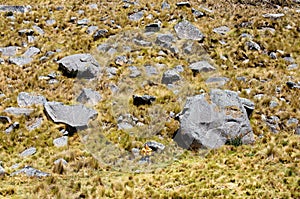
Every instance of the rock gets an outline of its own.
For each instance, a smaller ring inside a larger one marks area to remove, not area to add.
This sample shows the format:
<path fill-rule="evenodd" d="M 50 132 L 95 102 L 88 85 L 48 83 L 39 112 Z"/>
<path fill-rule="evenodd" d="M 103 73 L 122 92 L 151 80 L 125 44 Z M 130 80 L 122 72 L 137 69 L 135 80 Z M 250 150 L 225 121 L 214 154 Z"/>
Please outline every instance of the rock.
<path fill-rule="evenodd" d="M 154 23 L 146 25 L 145 30 L 146 33 L 151 32 L 156 32 L 160 31 L 160 24 L 158 23 Z"/>
<path fill-rule="evenodd" d="M 192 7 L 192 11 L 193 15 L 197 18 L 200 18 L 206 15 L 202 12 L 193 8 Z"/>
<path fill-rule="evenodd" d="M 2 53 L 2 56 L 10 56 L 8 57 L 12 56 L 15 56 L 17 52 L 20 48 L 21 47 L 15 46 L 7 46 L 9 47 L 0 48 L 0 52 Z"/>
<path fill-rule="evenodd" d="M 141 76 L 141 73 L 136 66 L 129 66 L 128 68 L 131 72 L 129 76 L 131 78 L 135 78 Z"/>
<path fill-rule="evenodd" d="M 219 26 L 221 27 L 214 28 L 213 31 L 214 32 L 221 35 L 226 35 L 230 30 L 230 28 L 226 26 Z"/>
<path fill-rule="evenodd" d="M 115 64 L 121 66 L 129 62 L 128 61 L 128 60 L 126 56 L 117 56 L 115 60 Z"/>
<path fill-rule="evenodd" d="M 273 101 L 270 101 L 270 105 L 269 106 L 270 108 L 274 108 L 278 106 L 279 104 L 275 101 L 271 100 Z"/>
<path fill-rule="evenodd" d="M 38 54 L 39 52 L 40 54 L 40 49 L 39 49 L 35 47 L 30 47 L 23 55 L 23 57 L 29 57 L 29 58 Z"/>
<path fill-rule="evenodd" d="M 148 47 L 152 46 L 152 43 L 144 40 L 138 39 L 133 39 L 133 41 L 136 45 L 144 47 Z"/>
<path fill-rule="evenodd" d="M 97 76 L 100 69 L 100 67 L 99 63 L 95 60 L 91 54 L 75 54 L 73 55 L 67 56 L 63 58 L 57 62 L 59 65 L 59 69 L 63 71 L 64 75 L 68 76 L 69 77 L 75 77 L 89 79 L 93 78 Z"/>
<path fill-rule="evenodd" d="M 28 36 L 32 36 L 34 34 L 34 30 L 30 29 L 23 29 L 18 31 L 19 36 L 24 36 L 24 35 Z"/>
<path fill-rule="evenodd" d="M 28 64 L 32 62 L 33 60 L 32 58 L 28 57 L 12 57 L 10 58 L 9 59 L 9 63 L 14 64 L 19 66 L 23 66 Z"/>
<path fill-rule="evenodd" d="M 278 133 L 280 129 L 279 124 L 277 124 L 281 121 L 280 120 L 277 116 L 269 116 L 271 117 L 266 117 L 268 118 L 264 119 L 267 125 L 271 131 L 271 132 L 276 133 Z"/>
<path fill-rule="evenodd" d="M 172 43 L 176 41 L 176 40 L 172 34 L 159 34 L 156 39 L 155 43 L 160 46 L 165 48 L 169 48 L 172 44 Z"/>
<path fill-rule="evenodd" d="M 189 2 L 179 2 L 175 4 L 177 5 L 175 6 L 182 7 L 189 7 L 190 9 L 191 5 Z"/>
<path fill-rule="evenodd" d="M 43 118 L 41 117 L 37 118 L 35 118 L 31 124 L 27 124 L 26 127 L 28 131 L 33 131 L 35 129 L 39 128 L 41 125 L 43 121 Z"/>
<path fill-rule="evenodd" d="M 101 38 L 103 38 L 107 36 L 108 32 L 108 30 L 106 29 L 101 29 L 97 31 L 96 31 L 93 36 L 93 37 L 95 41 Z"/>
<path fill-rule="evenodd" d="M 73 128 L 76 128 L 81 129 L 86 128 L 90 119 L 94 119 L 98 114 L 97 113 L 94 109 L 88 108 L 81 104 L 79 105 L 65 105 L 61 103 L 57 102 L 46 102 L 44 105 L 45 110 L 48 116 L 56 123 L 63 123 Z"/>
<path fill-rule="evenodd" d="M 25 166 L 25 167 L 17 171 L 12 173 L 11 176 L 13 176 L 18 175 L 23 173 L 27 175 L 29 177 L 43 177 L 50 176 L 50 174 L 45 172 L 43 172 L 34 168 L 30 166 Z"/>
<path fill-rule="evenodd" d="M 34 110 L 35 109 L 24 108 L 14 107 L 11 107 L 7 108 L 3 111 L 10 114 L 19 116 L 20 115 L 25 115 L 27 116 L 31 114 Z"/>
<path fill-rule="evenodd" d="M 10 118 L 11 117 L 5 116 L 0 116 L 0 122 L 4 124 L 9 123 L 11 123 L 12 122 Z"/>
<path fill-rule="evenodd" d="M 0 176 L 7 174 L 6 173 L 4 168 L 0 165 Z"/>
<path fill-rule="evenodd" d="M 193 63 L 190 65 L 189 64 L 189 68 L 193 71 L 194 75 L 201 72 L 208 72 L 216 70 L 216 68 L 211 65 L 211 64 L 206 61 L 200 61 Z"/>
<path fill-rule="evenodd" d="M 23 107 L 35 105 L 43 105 L 47 101 L 45 97 L 40 95 L 36 95 L 33 93 L 21 92 L 18 94 L 17 101 L 17 102 L 20 107 Z"/>
<path fill-rule="evenodd" d="M 163 84 L 169 85 L 167 84 L 173 84 L 175 82 L 180 80 L 181 79 L 179 74 L 178 73 L 175 69 L 171 70 L 168 70 L 163 73 L 163 76 L 161 82 Z"/>
<path fill-rule="evenodd" d="M 87 34 L 93 34 L 94 33 L 98 30 L 98 26 L 89 26 L 86 31 Z"/>
<path fill-rule="evenodd" d="M 204 82 L 207 84 L 213 84 L 218 86 L 219 87 L 224 86 L 230 79 L 226 77 L 210 77 Z"/>
<path fill-rule="evenodd" d="M 50 26 L 55 24 L 56 22 L 56 20 L 54 19 L 48 19 L 47 21 L 46 19 L 46 24 Z"/>
<path fill-rule="evenodd" d="M 120 115 L 117 120 L 118 129 L 120 130 L 122 129 L 126 130 L 124 129 L 129 129 L 134 127 L 138 121 L 138 119 L 134 117 L 130 114 L 123 114 L 125 115 Z"/>
<path fill-rule="evenodd" d="M 148 76 L 157 75 L 158 73 L 156 68 L 150 65 L 146 65 L 145 68 L 146 73 Z"/>
<path fill-rule="evenodd" d="M 79 103 L 94 105 L 99 104 L 97 103 L 101 100 L 101 96 L 98 92 L 88 88 L 84 88 L 80 94 L 77 98 L 76 101 L 81 102 Z"/>
<path fill-rule="evenodd" d="M 300 126 L 298 126 L 295 131 L 296 136 L 297 135 L 300 135 Z"/>
<path fill-rule="evenodd" d="M 0 12 L 10 12 L 23 13 L 31 11 L 31 6 L 28 5 L 24 6 L 20 6 L 4 5 L 0 5 Z"/>
<path fill-rule="evenodd" d="M 93 4 L 89 4 L 89 9 L 93 10 L 97 10 L 98 9 L 98 5 L 94 3 Z"/>
<path fill-rule="evenodd" d="M 296 118 L 291 118 L 287 121 L 287 125 L 297 125 L 299 122 L 300 121 Z"/>
<path fill-rule="evenodd" d="M 44 35 L 45 33 L 43 29 L 36 25 L 35 25 L 32 27 L 34 31 L 35 31 L 40 35 Z"/>
<path fill-rule="evenodd" d="M 174 139 L 181 147 L 190 149 L 209 148 L 218 148 L 227 143 L 249 144 L 254 142 L 254 135 L 248 119 L 247 113 L 237 93 L 232 91 L 226 90 L 212 89 L 209 96 L 205 94 L 198 95 L 188 98 L 183 110 L 179 116 L 180 128 L 175 135 Z"/>
<path fill-rule="evenodd" d="M 291 64 L 289 65 L 288 65 L 287 69 L 290 70 L 294 70 L 298 69 L 298 64 Z"/>
<path fill-rule="evenodd" d="M 296 88 L 300 89 L 300 83 L 297 84 L 297 83 L 290 81 L 286 82 L 286 85 L 291 89 Z"/>
<path fill-rule="evenodd" d="M 65 159 L 61 158 L 60 158 L 56 160 L 55 159 L 54 164 L 58 164 L 67 165 L 68 163 Z"/>
<path fill-rule="evenodd" d="M 31 147 L 23 151 L 20 155 L 22 157 L 30 156 L 36 153 L 36 148 L 35 147 Z"/>
<path fill-rule="evenodd" d="M 132 21 L 139 21 L 142 17 L 143 19 L 144 13 L 144 11 L 141 11 L 134 13 L 128 16 L 129 20 Z"/>
<path fill-rule="evenodd" d="M 287 62 L 292 64 L 293 63 L 295 62 L 294 58 L 290 56 L 285 56 L 283 59 Z"/>
<path fill-rule="evenodd" d="M 9 126 L 5 131 L 6 135 L 7 134 L 11 133 L 14 129 L 18 129 L 19 127 L 19 122 L 14 122 L 13 124 L 9 125 Z"/>
<path fill-rule="evenodd" d="M 153 150 L 151 151 L 159 152 L 163 151 L 165 149 L 165 145 L 162 144 L 158 142 L 154 141 L 149 141 L 145 143 L 144 146 L 148 145 L 148 147 L 149 147 Z"/>
<path fill-rule="evenodd" d="M 251 100 L 244 98 L 240 98 L 241 102 L 247 113 L 248 118 L 249 120 L 255 108 L 255 106 L 254 102 L 251 101 Z"/>
<path fill-rule="evenodd" d="M 260 45 L 253 41 L 247 41 L 246 44 L 250 50 L 255 50 L 260 51 L 261 49 L 261 47 L 259 46 Z"/>
<path fill-rule="evenodd" d="M 274 14 L 268 13 L 266 14 L 261 15 L 265 18 L 276 19 L 282 18 L 282 17 L 286 15 L 282 13 Z"/>
<path fill-rule="evenodd" d="M 162 1 L 161 8 L 163 10 L 165 9 L 168 10 L 170 9 L 170 4 L 168 4 L 168 3 L 164 1 L 163 3 Z"/>
<path fill-rule="evenodd" d="M 63 136 L 58 138 L 57 138 L 53 140 L 53 143 L 55 147 L 63 147 L 67 145 L 68 143 L 68 136 Z"/>
<path fill-rule="evenodd" d="M 133 103 L 135 106 L 146 105 L 151 105 L 156 99 L 156 97 L 147 95 L 140 96 L 136 95 L 133 95 Z"/>
<path fill-rule="evenodd" d="M 185 21 L 180 22 L 174 26 L 175 31 L 177 35 L 180 39 L 189 39 L 197 41 L 202 41 L 204 38 L 204 36 L 199 29 L 192 24 L 188 21 L 184 20 Z"/>
<path fill-rule="evenodd" d="M 277 55 L 276 52 L 271 52 L 269 55 L 271 59 L 277 59 Z"/>

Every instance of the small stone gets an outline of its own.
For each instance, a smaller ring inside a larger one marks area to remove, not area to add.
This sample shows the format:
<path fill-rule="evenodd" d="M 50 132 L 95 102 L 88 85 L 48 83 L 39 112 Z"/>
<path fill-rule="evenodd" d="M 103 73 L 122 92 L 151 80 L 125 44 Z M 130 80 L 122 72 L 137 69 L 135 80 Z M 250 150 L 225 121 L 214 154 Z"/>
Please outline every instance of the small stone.
<path fill-rule="evenodd" d="M 286 16 L 282 13 L 274 14 L 268 13 L 266 14 L 261 15 L 265 18 L 278 19 L 284 17 L 282 16 Z"/>
<path fill-rule="evenodd" d="M 46 24 L 49 25 L 54 25 L 56 22 L 56 20 L 52 19 L 48 19 L 47 21 L 46 19 Z"/>
<path fill-rule="evenodd" d="M 216 28 L 215 29 L 214 27 L 213 32 L 217 33 L 221 35 L 226 35 L 230 30 L 230 28 L 226 26 L 221 26 Z"/>
<path fill-rule="evenodd" d="M 296 118 L 291 118 L 287 121 L 287 125 L 297 125 L 299 122 L 300 121 Z"/>
<path fill-rule="evenodd" d="M 53 142 L 54 146 L 58 147 L 62 147 L 67 145 L 68 143 L 68 136 L 62 136 L 62 137 L 54 139 Z"/>
<path fill-rule="evenodd" d="M 216 85 L 220 87 L 225 85 L 230 79 L 226 77 L 210 77 L 204 82 L 207 84 L 218 84 Z"/>
<path fill-rule="evenodd" d="M 146 105 L 151 105 L 156 99 L 156 97 L 147 95 L 140 96 L 136 95 L 133 95 L 133 103 L 135 106 Z"/>
<path fill-rule="evenodd" d="M 261 49 L 261 47 L 259 46 L 260 45 L 253 41 L 247 41 L 246 44 L 250 50 L 255 50 L 260 51 Z"/>
<path fill-rule="evenodd" d="M 19 66 L 23 66 L 28 64 L 32 62 L 33 60 L 32 58 L 28 57 L 12 57 L 10 58 L 9 59 L 9 63 L 11 63 Z"/>
<path fill-rule="evenodd" d="M 115 64 L 119 65 L 120 66 L 121 66 L 127 63 L 128 61 L 127 57 L 125 56 L 117 56 L 115 60 Z"/>
<path fill-rule="evenodd" d="M 2 175 L 6 175 L 4 174 L 6 173 L 4 168 L 0 165 L 0 176 Z"/>
<path fill-rule="evenodd" d="M 36 153 L 36 148 L 35 147 L 31 147 L 23 151 L 20 155 L 22 157 L 30 156 Z"/>
<path fill-rule="evenodd" d="M 92 34 L 96 31 L 98 30 L 98 26 L 89 26 L 87 30 L 86 31 L 87 34 Z"/>
<path fill-rule="evenodd" d="M 145 67 L 146 73 L 148 76 L 157 75 L 158 73 L 156 68 L 150 65 L 146 65 Z"/>
<path fill-rule="evenodd" d="M 18 105 L 21 107 L 23 107 L 35 105 L 43 105 L 47 101 L 45 97 L 40 95 L 36 95 L 32 93 L 22 92 L 21 91 L 18 95 L 17 100 Z"/>
<path fill-rule="evenodd" d="M 169 85 L 167 84 L 173 84 L 175 82 L 180 80 L 181 79 L 180 76 L 177 71 L 173 69 L 174 70 L 167 70 L 167 71 L 163 73 L 163 76 L 161 82 L 163 84 Z"/>
<path fill-rule="evenodd" d="M 161 7 L 163 11 L 165 9 L 168 10 L 170 9 L 170 4 L 168 4 L 168 3 L 164 1 L 163 3 L 162 1 Z"/>
<path fill-rule="evenodd" d="M 294 70 L 298 69 L 298 64 L 290 64 L 292 65 L 288 65 L 287 69 L 290 70 Z"/>
<path fill-rule="evenodd" d="M 188 21 L 184 20 L 185 21 L 180 22 L 174 26 L 175 31 L 177 35 L 180 39 L 189 39 L 197 41 L 202 41 L 204 38 L 204 36 L 199 29 L 192 24 Z"/>
<path fill-rule="evenodd" d="M 165 149 L 165 145 L 162 144 L 158 142 L 154 141 L 149 141 L 145 143 L 144 146 L 147 145 L 154 151 L 156 152 L 160 152 L 164 150 Z"/>
<path fill-rule="evenodd" d="M 193 15 L 197 18 L 200 18 L 206 15 L 202 12 L 193 8 L 192 7 L 192 11 Z"/>
<path fill-rule="evenodd" d="M 84 88 L 80 94 L 77 98 L 76 100 L 81 103 L 86 104 L 94 105 L 99 104 L 97 103 L 101 100 L 101 96 L 98 92 L 88 88 Z"/>
<path fill-rule="evenodd" d="M 193 63 L 188 67 L 193 71 L 194 75 L 201 72 L 208 72 L 216 70 L 216 68 L 212 66 L 209 62 L 205 61 L 200 61 Z"/>
<path fill-rule="evenodd" d="M 24 168 L 15 172 L 11 173 L 10 177 L 11 176 L 13 176 L 18 175 L 23 173 L 27 175 L 29 177 L 35 177 L 33 176 L 39 177 L 43 177 L 50 176 L 50 174 L 45 172 L 43 172 L 34 168 L 30 166 L 25 166 Z"/>
<path fill-rule="evenodd" d="M 38 34 L 42 35 L 46 34 L 45 33 L 43 29 L 36 25 L 33 26 L 34 32 L 35 30 Z"/>
<path fill-rule="evenodd" d="M 3 111 L 10 114 L 19 116 L 20 115 L 27 115 L 27 116 L 31 114 L 34 110 L 33 109 L 23 108 L 14 107 L 11 107 L 7 108 Z"/>
<path fill-rule="evenodd" d="M 77 25 L 88 25 L 89 21 L 89 19 L 85 18 L 77 21 Z"/>
<path fill-rule="evenodd" d="M 152 43 L 147 41 L 137 39 L 133 39 L 133 41 L 136 45 L 145 47 L 149 47 L 152 46 Z"/>
<path fill-rule="evenodd" d="M 269 58 L 276 59 L 277 59 L 277 55 L 276 52 L 271 52 L 269 56 L 271 57 Z"/>
<path fill-rule="evenodd" d="M 11 133 L 14 129 L 18 129 L 19 127 L 19 122 L 14 122 L 13 124 L 9 125 L 9 126 L 5 131 L 6 135 L 7 134 Z"/>
<path fill-rule="evenodd" d="M 134 13 L 128 16 L 129 20 L 132 21 L 139 21 L 144 15 L 144 11 L 141 11 Z"/>
<path fill-rule="evenodd" d="M 272 100 L 271 102 L 270 100 L 270 105 L 269 106 L 270 108 L 274 108 L 278 106 L 278 103 L 277 102 Z"/>
<path fill-rule="evenodd" d="M 41 117 L 37 118 L 36 118 L 33 123 L 29 124 L 31 125 L 26 125 L 27 130 L 29 131 L 33 131 L 35 129 L 39 128 L 41 125 L 43 121 L 43 118 Z"/>
<path fill-rule="evenodd" d="M 136 66 L 129 66 L 128 68 L 131 72 L 129 76 L 131 78 L 135 78 L 141 76 L 141 72 L 138 70 Z"/>

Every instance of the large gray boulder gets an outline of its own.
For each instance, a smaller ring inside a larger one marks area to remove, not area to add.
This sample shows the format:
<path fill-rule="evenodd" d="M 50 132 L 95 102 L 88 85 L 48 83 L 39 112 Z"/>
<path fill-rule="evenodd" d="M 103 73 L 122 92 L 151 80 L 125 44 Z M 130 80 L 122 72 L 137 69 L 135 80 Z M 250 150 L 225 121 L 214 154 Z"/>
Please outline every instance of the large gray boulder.
<path fill-rule="evenodd" d="M 212 89 L 209 95 L 203 94 L 194 96 L 188 98 L 184 108 L 179 117 L 180 123 L 180 128 L 173 138 L 181 147 L 190 149 L 209 148 L 209 149 L 218 148 L 227 143 L 236 145 L 243 144 L 249 144 L 254 142 L 254 137 L 247 113 L 246 109 L 245 109 L 241 100 L 236 92 L 226 90 Z"/>
<path fill-rule="evenodd" d="M 68 56 L 67 56 L 63 58 L 57 62 L 59 64 L 59 68 L 64 74 L 65 75 L 69 77 L 75 77 L 89 79 L 96 77 L 100 69 L 100 65 L 94 58 L 91 54 L 76 54 Z"/>
<path fill-rule="evenodd" d="M 204 38 L 204 34 L 196 27 L 193 24 L 186 20 L 184 20 L 175 25 L 174 28 L 177 35 L 180 39 L 189 39 L 197 41 L 202 41 Z"/>
<path fill-rule="evenodd" d="M 57 102 L 48 102 L 44 104 L 45 111 L 50 118 L 56 123 L 63 123 L 71 127 L 79 129 L 83 129 L 86 128 L 90 119 L 94 119 L 97 115 L 97 113 L 94 109 L 88 108 L 81 104 L 77 105 L 64 105 L 63 103 Z"/>

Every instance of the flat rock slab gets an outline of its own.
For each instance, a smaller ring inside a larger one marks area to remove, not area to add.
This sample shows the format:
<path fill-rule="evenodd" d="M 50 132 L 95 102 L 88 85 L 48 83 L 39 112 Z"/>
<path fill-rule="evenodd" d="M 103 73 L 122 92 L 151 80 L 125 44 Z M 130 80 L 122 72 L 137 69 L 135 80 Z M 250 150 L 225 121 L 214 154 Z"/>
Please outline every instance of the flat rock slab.
<path fill-rule="evenodd" d="M 25 150 L 21 153 L 20 154 L 21 157 L 24 157 L 32 155 L 36 153 L 36 148 L 35 147 L 31 147 Z"/>
<path fill-rule="evenodd" d="M 94 109 L 88 108 L 81 104 L 79 105 L 64 105 L 63 103 L 57 102 L 46 102 L 44 106 L 46 112 L 51 119 L 56 123 L 63 123 L 71 127 L 76 128 L 82 129 L 87 127 L 89 120 L 95 118 L 98 114 Z"/>
<path fill-rule="evenodd" d="M 15 56 L 17 52 L 20 48 L 21 47 L 15 46 L 10 46 L 6 47 L 0 48 L 0 53 L 1 51 L 2 56 Z"/>
<path fill-rule="evenodd" d="M 22 174 L 22 173 L 27 175 L 29 177 L 43 177 L 50 176 L 50 174 L 45 172 L 43 172 L 30 166 L 25 166 L 25 167 L 15 172 L 11 173 L 11 176 L 13 176 L 17 175 Z"/>
<path fill-rule="evenodd" d="M 57 138 L 53 140 L 53 142 L 54 146 L 58 147 L 62 147 L 67 145 L 68 143 L 68 136 L 64 136 Z"/>
<path fill-rule="evenodd" d="M 12 12 L 23 13 L 27 12 L 31 10 L 31 6 L 27 5 L 25 6 L 20 6 L 4 5 L 0 5 L 0 12 Z"/>
<path fill-rule="evenodd" d="M 23 66 L 28 64 L 32 62 L 33 60 L 33 58 L 29 57 L 12 57 L 10 58 L 9 59 L 9 63 L 14 64 L 19 66 Z"/>
<path fill-rule="evenodd" d="M 57 62 L 59 64 L 59 68 L 64 74 L 65 75 L 69 77 L 75 77 L 89 79 L 96 77 L 100 69 L 100 67 L 99 63 L 95 60 L 91 54 L 75 54 L 73 55 L 67 56 L 63 58 Z"/>
<path fill-rule="evenodd" d="M 177 35 L 180 39 L 189 39 L 197 41 L 202 41 L 204 38 L 204 34 L 196 27 L 193 24 L 186 20 L 185 20 L 181 22 L 180 22 L 174 26 L 175 31 Z"/>
<path fill-rule="evenodd" d="M 7 108 L 3 111 L 10 114 L 19 116 L 20 115 L 30 115 L 34 110 L 35 109 L 24 108 L 14 107 L 11 107 Z"/>
<path fill-rule="evenodd" d="M 184 108 L 179 117 L 180 123 L 180 128 L 173 139 L 182 147 L 190 149 L 209 148 L 218 148 L 225 144 L 233 144 L 231 143 L 240 144 L 249 144 L 254 142 L 254 136 L 248 117 L 247 112 L 244 107 L 241 100 L 236 92 L 226 90 L 214 89 L 208 94 L 203 94 L 194 96 L 188 98 Z"/>
<path fill-rule="evenodd" d="M 35 105 L 43 105 L 47 101 L 45 97 L 40 95 L 36 95 L 33 93 L 21 92 L 18 94 L 17 101 L 17 102 L 20 107 L 23 107 Z"/>

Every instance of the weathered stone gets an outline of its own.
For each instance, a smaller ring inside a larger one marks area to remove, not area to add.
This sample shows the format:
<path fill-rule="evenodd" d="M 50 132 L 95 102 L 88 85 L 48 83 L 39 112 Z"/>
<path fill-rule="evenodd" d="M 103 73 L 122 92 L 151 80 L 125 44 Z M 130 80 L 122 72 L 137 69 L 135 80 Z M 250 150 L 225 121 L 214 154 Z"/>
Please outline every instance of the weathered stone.
<path fill-rule="evenodd" d="M 88 54 L 75 54 L 73 55 L 67 56 L 63 58 L 57 62 L 59 65 L 59 69 L 62 70 L 65 75 L 69 77 L 74 77 L 90 79 L 95 77 L 97 76 L 100 69 L 100 66 L 98 62 L 94 59 L 92 55 Z"/>
<path fill-rule="evenodd" d="M 145 28 L 145 32 L 158 32 L 160 29 L 160 24 L 158 23 L 151 23 L 153 24 L 148 24 Z"/>
<path fill-rule="evenodd" d="M 142 18 L 143 18 L 144 15 L 144 11 L 141 11 L 134 13 L 128 16 L 129 20 L 134 21 L 138 21 Z"/>
<path fill-rule="evenodd" d="M 87 34 L 93 34 L 94 33 L 98 30 L 98 26 L 89 26 L 86 31 Z"/>
<path fill-rule="evenodd" d="M 48 116 L 56 123 L 63 123 L 71 127 L 81 129 L 86 128 L 90 119 L 94 119 L 97 115 L 97 113 L 94 109 L 88 108 L 81 104 L 79 105 L 65 105 L 61 103 L 57 102 L 46 102 L 44 105 L 45 110 Z"/>
<path fill-rule="evenodd" d="M 23 151 L 20 155 L 22 157 L 30 156 L 36 153 L 36 148 L 35 147 L 31 147 Z"/>
<path fill-rule="evenodd" d="M 108 30 L 104 29 L 99 29 L 101 30 L 96 31 L 93 36 L 94 40 L 98 40 L 99 39 L 107 36 L 108 32 Z"/>
<path fill-rule="evenodd" d="M 172 34 L 159 34 L 156 39 L 155 43 L 159 45 L 160 46 L 165 47 L 163 48 L 168 48 L 172 43 L 176 41 L 176 40 Z"/>
<path fill-rule="evenodd" d="M 35 47 L 30 47 L 23 55 L 23 57 L 31 57 L 37 55 L 39 52 L 40 54 L 40 49 L 39 49 Z"/>
<path fill-rule="evenodd" d="M 125 115 L 120 115 L 117 120 L 118 129 L 128 129 L 133 128 L 136 124 L 138 120 L 139 119 L 135 118 L 130 114 L 123 114 Z"/>
<path fill-rule="evenodd" d="M 287 70 L 294 70 L 298 69 L 298 64 L 290 64 L 289 66 L 288 64 Z"/>
<path fill-rule="evenodd" d="M 269 116 L 271 117 L 266 117 L 268 118 L 264 119 L 267 125 L 271 131 L 271 132 L 276 133 L 278 133 L 280 129 L 279 125 L 280 119 L 276 116 Z"/>
<path fill-rule="evenodd" d="M 216 148 L 220 147 L 226 143 L 230 143 L 237 142 L 243 144 L 251 144 L 254 140 L 253 132 L 249 122 L 246 110 L 245 110 L 241 101 L 236 92 L 226 90 L 212 89 L 210 95 L 204 94 L 194 96 L 188 98 L 183 110 L 179 116 L 180 124 L 180 128 L 174 137 L 174 140 L 182 147 L 190 149 L 207 148 Z"/>
<path fill-rule="evenodd" d="M 37 118 L 35 118 L 32 123 L 28 124 L 30 123 L 27 123 L 26 127 L 28 131 L 31 131 L 35 129 L 40 127 L 43 121 L 43 118 L 41 117 Z"/>
<path fill-rule="evenodd" d="M 21 29 L 23 30 L 19 30 L 18 33 L 20 36 L 24 36 L 24 35 L 28 36 L 32 36 L 34 34 L 34 30 L 32 29 Z"/>
<path fill-rule="evenodd" d="M 68 143 L 68 136 L 63 136 L 58 138 L 57 138 L 53 140 L 53 143 L 55 147 L 63 147 L 67 145 Z"/>
<path fill-rule="evenodd" d="M 54 164 L 58 164 L 67 165 L 68 163 L 65 159 L 61 158 L 60 158 L 56 160 L 55 159 Z"/>
<path fill-rule="evenodd" d="M 192 24 L 188 21 L 184 20 L 185 21 L 180 22 L 174 26 L 175 31 L 177 35 L 180 39 L 189 39 L 198 41 L 202 41 L 204 38 L 204 36 L 199 29 Z"/>
<path fill-rule="evenodd" d="M 204 82 L 207 84 L 214 85 L 218 85 L 216 86 L 221 87 L 225 85 L 230 79 L 226 77 L 210 77 Z"/>
<path fill-rule="evenodd" d="M 230 28 L 226 26 L 221 26 L 216 28 L 215 29 L 214 27 L 213 32 L 217 33 L 221 35 L 223 35 L 227 34 L 230 30 Z"/>
<path fill-rule="evenodd" d="M 0 176 L 3 175 L 7 174 L 6 173 L 4 168 L 0 165 Z"/>
<path fill-rule="evenodd" d="M 261 47 L 259 46 L 260 45 L 253 41 L 247 41 L 246 44 L 250 50 L 255 50 L 260 51 L 261 49 Z"/>
<path fill-rule="evenodd" d="M 192 7 L 192 11 L 193 15 L 197 18 L 200 18 L 206 15 L 202 12 L 193 8 Z"/>
<path fill-rule="evenodd" d="M 141 76 L 141 73 L 136 66 L 129 66 L 128 68 L 131 72 L 129 76 L 131 78 L 135 78 Z"/>
<path fill-rule="evenodd" d="M 43 105 L 47 101 L 45 97 L 40 95 L 36 95 L 33 93 L 21 92 L 18 94 L 17 101 L 17 102 L 20 107 L 23 107 L 35 105 Z"/>
<path fill-rule="evenodd" d="M 35 31 L 40 35 L 44 35 L 45 33 L 43 29 L 36 25 L 35 25 L 32 27 L 34 30 Z"/>
<path fill-rule="evenodd" d="M 120 66 L 124 65 L 124 64 L 128 63 L 128 60 L 126 56 L 117 56 L 115 60 L 115 63 Z"/>
<path fill-rule="evenodd" d="M 278 19 L 283 17 L 284 16 L 286 15 L 282 13 L 279 13 L 275 14 L 269 13 L 261 15 L 265 18 Z"/>
<path fill-rule="evenodd" d="M 19 127 L 19 122 L 14 122 L 13 124 L 9 125 L 9 127 L 5 129 L 5 133 L 7 134 L 11 133 L 14 129 L 18 129 Z"/>
<path fill-rule="evenodd" d="M 145 68 L 146 73 L 148 76 L 157 75 L 158 73 L 156 68 L 150 65 L 146 65 Z"/>
<path fill-rule="evenodd" d="M 146 145 L 152 149 L 152 150 L 156 152 L 160 152 L 164 150 L 165 149 L 165 145 L 162 144 L 158 142 L 154 141 L 149 141 L 145 143 L 144 146 Z"/>
<path fill-rule="evenodd" d="M 43 172 L 34 168 L 30 166 L 25 166 L 25 167 L 15 172 L 11 173 L 11 177 L 12 176 L 18 175 L 23 173 L 27 175 L 29 177 L 43 177 L 50 176 L 50 174 L 45 172 Z"/>
<path fill-rule="evenodd" d="M 173 84 L 175 82 L 180 80 L 181 79 L 179 74 L 178 73 L 175 69 L 171 70 L 168 70 L 163 73 L 163 76 L 161 82 L 163 84 L 169 85 L 167 84 Z"/>
<path fill-rule="evenodd" d="M 34 110 L 35 109 L 24 108 L 14 107 L 11 107 L 7 108 L 3 111 L 10 114 L 19 116 L 20 115 L 30 115 Z"/>
<path fill-rule="evenodd" d="M 168 10 L 170 9 L 170 4 L 168 4 L 168 3 L 164 1 L 163 3 L 162 1 L 161 7 L 163 11 L 165 9 Z"/>
<path fill-rule="evenodd" d="M 144 40 L 138 39 L 133 39 L 133 41 L 136 45 L 145 47 L 149 47 L 152 46 L 152 43 Z"/>
<path fill-rule="evenodd" d="M 0 48 L 0 52 L 2 53 L 2 56 L 15 56 L 17 52 L 20 48 L 21 47 L 15 46 L 10 46 L 6 47 Z"/>
<path fill-rule="evenodd" d="M 47 21 L 46 19 L 46 24 L 50 26 L 50 25 L 54 25 L 56 22 L 56 20 L 54 19 L 48 19 Z"/>
<path fill-rule="evenodd" d="M 135 106 L 146 105 L 151 105 L 156 99 L 156 97 L 147 95 L 140 96 L 136 95 L 133 95 L 133 103 Z"/>
<path fill-rule="evenodd" d="M 101 96 L 98 92 L 88 88 L 84 88 L 80 94 L 77 98 L 76 100 L 81 103 L 86 104 L 95 105 L 101 100 Z"/>
<path fill-rule="evenodd" d="M 28 64 L 32 62 L 33 60 L 32 58 L 28 57 L 12 57 L 10 58 L 9 59 L 9 63 L 14 64 L 19 66 L 23 66 Z"/>
<path fill-rule="evenodd" d="M 22 13 L 29 12 L 31 10 L 31 6 L 28 5 L 24 6 L 20 6 L 4 5 L 0 5 L 0 12 L 11 12 Z"/>
<path fill-rule="evenodd" d="M 208 72 L 216 70 L 216 68 L 212 66 L 209 62 L 205 61 L 199 61 L 194 63 L 193 62 L 190 66 L 189 64 L 189 68 L 193 71 L 194 75 L 198 73 L 204 72 Z"/>

